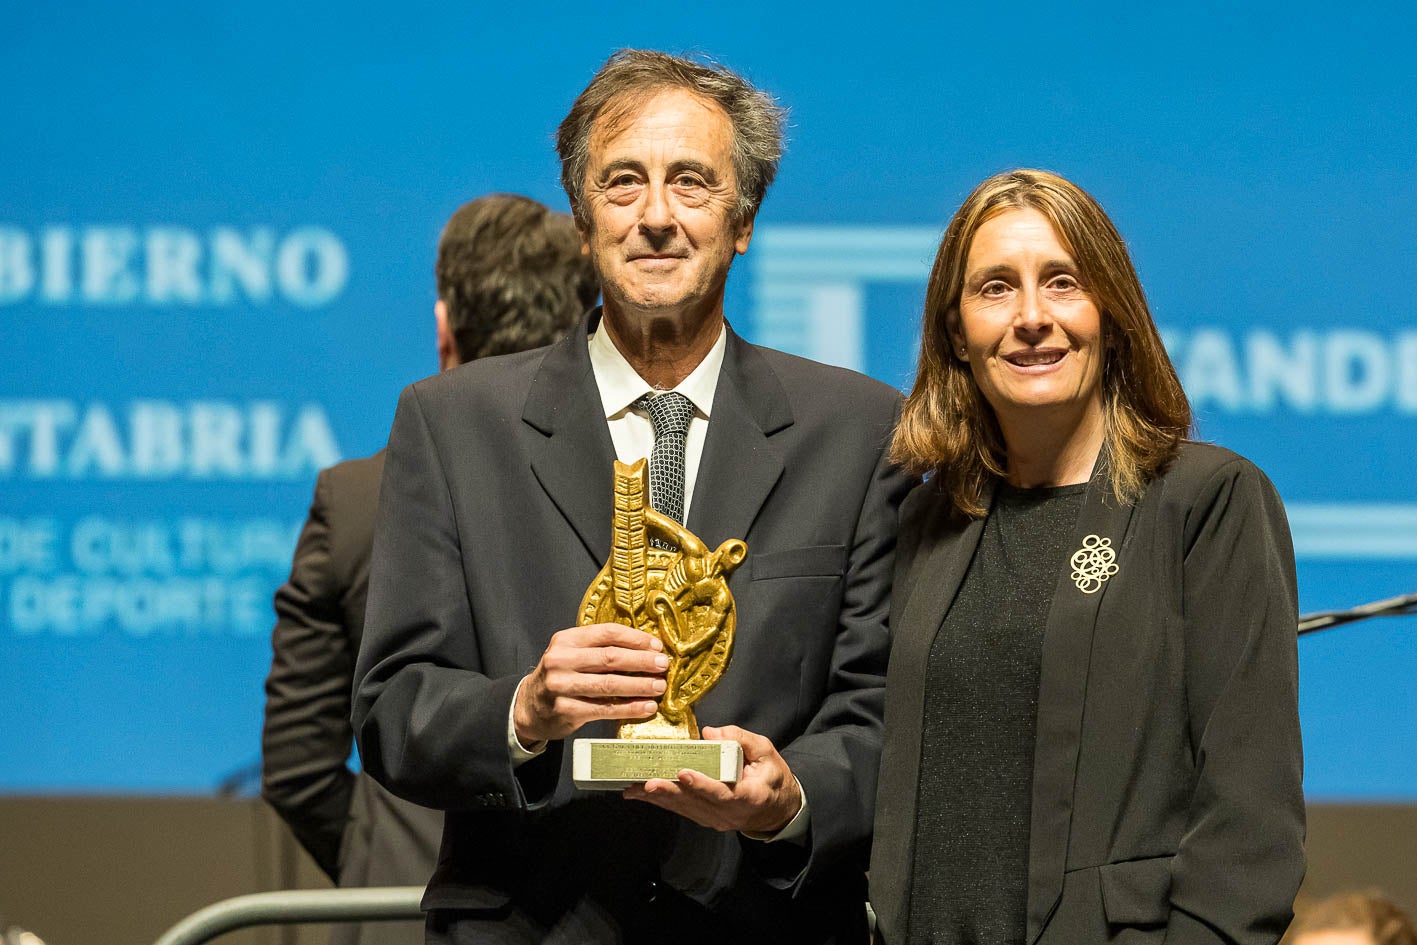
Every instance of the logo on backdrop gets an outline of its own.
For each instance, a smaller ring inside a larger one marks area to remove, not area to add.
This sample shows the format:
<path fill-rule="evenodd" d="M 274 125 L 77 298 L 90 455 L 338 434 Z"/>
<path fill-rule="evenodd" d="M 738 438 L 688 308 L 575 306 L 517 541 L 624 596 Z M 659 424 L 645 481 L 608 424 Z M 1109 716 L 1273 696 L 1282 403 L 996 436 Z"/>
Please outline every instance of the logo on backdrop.
<path fill-rule="evenodd" d="M 52 225 L 33 230 L 0 223 L 0 306 L 26 302 L 57 306 L 146 304 L 156 306 L 214 306 L 265 304 L 281 301 L 307 308 L 323 307 L 339 297 L 349 279 L 349 255 L 342 241 L 329 229 L 304 225 L 284 232 L 268 227 L 215 227 L 205 230 L 179 226 L 88 226 Z"/>
<path fill-rule="evenodd" d="M 19 637 L 47 634 L 69 636 L 115 632 L 134 638 L 253 635 L 268 632 L 270 593 L 287 569 L 301 522 L 272 517 L 264 505 L 255 514 L 205 513 L 175 503 L 168 515 L 135 515 L 111 500 L 86 502 L 77 518 L 52 512 L 52 503 L 27 503 L 36 514 L 0 515 L 0 625 Z M 118 404 L 60 399 L 0 399 L 0 480 L 41 485 L 161 482 L 259 483 L 263 484 L 307 481 L 320 469 L 340 460 L 340 450 L 324 407 L 316 403 L 139 400 Z"/>
<path fill-rule="evenodd" d="M 205 492 L 195 502 L 152 514 L 128 508 L 109 491 L 75 508 L 69 490 L 57 501 L 22 502 L 19 516 L 0 509 L 0 625 L 16 637 L 119 634 L 134 638 L 252 636 L 269 632 L 271 590 L 287 570 L 301 521 L 272 516 L 264 505 L 242 514 L 253 492 Z M 280 304 L 315 310 L 337 302 L 350 280 L 350 254 L 339 236 L 322 226 L 272 227 L 65 224 L 29 228 L 0 224 L 0 314 L 16 309 L 36 314 L 51 308 L 258 308 Z M 0 398 L 0 483 L 36 486 L 161 483 L 302 484 L 342 457 L 330 418 L 322 403 L 269 400 L 50 397 Z M 213 505 L 208 498 L 220 494 L 236 500 Z"/>
<path fill-rule="evenodd" d="M 1417 328 L 1382 332 L 1350 328 L 1277 330 L 1249 327 L 1237 329 L 1204 324 L 1185 327 L 1162 326 L 1162 335 L 1190 399 L 1198 410 L 1242 416 L 1290 415 L 1347 418 L 1387 414 L 1417 417 Z M 755 341 L 814 359 L 881 376 L 883 365 L 868 362 L 868 289 L 874 285 L 922 285 L 927 281 L 941 232 L 929 227 L 777 226 L 757 229 L 750 258 Z M 1303 557 L 1336 559 L 1417 559 L 1417 504 L 1335 503 L 1294 503 L 1287 506 L 1297 552 Z M 909 377 L 919 352 L 898 351 L 887 375 Z"/>
<path fill-rule="evenodd" d="M 285 481 L 305 479 L 342 458 L 326 409 L 316 402 L 290 406 L 276 401 L 197 401 L 137 400 L 122 405 L 61 399 L 0 399 L 0 480 L 248 480 Z"/>
<path fill-rule="evenodd" d="M 927 227 L 808 227 L 784 226 L 758 228 L 749 258 L 752 276 L 751 290 L 755 313 L 755 342 L 816 360 L 866 372 L 866 288 L 872 284 L 923 284 L 928 277 L 941 232 Z"/>
<path fill-rule="evenodd" d="M 1388 412 L 1417 415 L 1417 329 L 1384 333 L 1351 329 L 1275 331 L 1202 325 L 1182 330 L 1162 325 L 1163 337 L 1194 407 L 1238 414 L 1268 414 L 1283 410 L 1303 414 L 1353 415 Z M 867 290 L 872 284 L 926 283 L 941 233 L 929 227 L 760 227 L 753 244 L 751 293 L 755 308 L 755 341 L 800 355 L 860 371 L 866 371 Z"/>
<path fill-rule="evenodd" d="M 251 636 L 270 631 L 270 593 L 287 569 L 301 522 L 262 516 L 248 518 L 188 515 L 164 518 L 95 513 L 71 521 L 51 515 L 24 517 L 0 515 L 0 625 L 18 637 L 95 635 L 113 632 L 132 638 Z"/>

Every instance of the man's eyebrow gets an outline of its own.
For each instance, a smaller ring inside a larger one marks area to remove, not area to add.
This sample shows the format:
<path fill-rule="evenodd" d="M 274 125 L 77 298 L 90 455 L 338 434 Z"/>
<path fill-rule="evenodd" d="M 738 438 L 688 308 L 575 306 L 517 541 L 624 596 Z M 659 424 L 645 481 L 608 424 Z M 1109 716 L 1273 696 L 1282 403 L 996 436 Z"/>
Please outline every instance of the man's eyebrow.
<path fill-rule="evenodd" d="M 643 165 L 638 161 L 628 158 L 619 158 L 611 161 L 600 169 L 597 179 L 603 182 L 616 173 L 627 170 L 643 173 Z"/>
<path fill-rule="evenodd" d="M 695 160 L 686 159 L 672 162 L 669 169 L 671 174 L 683 171 L 690 171 L 698 174 L 711 184 L 718 182 L 718 172 L 711 166 Z"/>

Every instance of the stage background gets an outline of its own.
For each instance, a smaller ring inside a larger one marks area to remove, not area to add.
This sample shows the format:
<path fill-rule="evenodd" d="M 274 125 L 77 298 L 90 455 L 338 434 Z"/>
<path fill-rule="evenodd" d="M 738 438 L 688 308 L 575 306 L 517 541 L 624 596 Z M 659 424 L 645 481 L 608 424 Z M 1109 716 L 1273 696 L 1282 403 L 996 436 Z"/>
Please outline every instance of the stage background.
<path fill-rule="evenodd" d="M 256 759 L 273 590 L 283 578 L 319 466 L 382 446 L 399 388 L 434 370 L 432 258 L 440 225 L 463 200 L 490 191 L 519 191 L 564 209 L 550 136 L 576 93 L 612 49 L 629 44 L 711 53 L 779 96 L 792 109 L 788 155 L 730 285 L 729 318 L 748 338 L 856 367 L 902 388 L 910 382 L 925 273 L 944 222 L 975 182 L 1009 166 L 1045 166 L 1073 178 L 1100 198 L 1125 234 L 1198 414 L 1200 436 L 1242 452 L 1271 474 L 1289 506 L 1298 551 L 1302 609 L 1332 609 L 1417 590 L 1417 505 L 1409 489 L 1417 415 L 1417 109 L 1417 8 L 1410 3 L 1311 10 L 1284 3 L 1155 10 L 1025 3 L 902 10 L 877 6 L 722 4 L 692 8 L 606 8 L 575 16 L 527 6 L 446 10 L 253 2 L 197 6 L 164 1 L 141 4 L 6 4 L 0 34 L 0 547 L 1 793 L 203 794 Z M 1327 632 L 1300 642 L 1307 794 L 1323 801 L 1417 801 L 1416 620 L 1403 617 Z"/>

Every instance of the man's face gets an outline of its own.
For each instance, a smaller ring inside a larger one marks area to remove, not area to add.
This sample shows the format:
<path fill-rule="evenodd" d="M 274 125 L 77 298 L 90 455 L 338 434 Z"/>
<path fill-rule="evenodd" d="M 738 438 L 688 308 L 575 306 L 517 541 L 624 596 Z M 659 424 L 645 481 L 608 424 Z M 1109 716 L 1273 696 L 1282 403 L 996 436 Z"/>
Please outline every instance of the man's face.
<path fill-rule="evenodd" d="M 732 130 L 729 118 L 719 106 L 684 89 L 669 89 L 654 96 L 634 112 L 608 127 L 602 118 L 592 127 L 584 193 L 588 224 L 581 238 L 602 280 L 607 308 L 669 315 L 692 311 L 707 304 L 721 310 L 723 289 L 734 254 L 746 253 L 752 233 L 752 219 L 738 221 L 734 212 L 737 184 L 732 158 Z"/>

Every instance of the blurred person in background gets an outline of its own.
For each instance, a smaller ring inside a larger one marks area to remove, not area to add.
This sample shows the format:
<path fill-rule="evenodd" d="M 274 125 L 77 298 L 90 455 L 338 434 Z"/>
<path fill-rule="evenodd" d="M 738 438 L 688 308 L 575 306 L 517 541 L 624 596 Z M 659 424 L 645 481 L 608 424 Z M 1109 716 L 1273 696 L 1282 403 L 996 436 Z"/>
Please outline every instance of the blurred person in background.
<path fill-rule="evenodd" d="M 1288 945 L 1417 945 L 1417 928 L 1410 917 L 1389 900 L 1375 893 L 1346 893 L 1329 897 L 1299 908 L 1297 918 L 1283 941 Z"/>
<path fill-rule="evenodd" d="M 1120 234 L 1091 195 L 1056 174 L 1022 169 L 987 179 L 965 201 L 946 230 L 929 280 L 919 370 L 894 439 L 893 458 L 929 478 L 904 504 L 891 609 L 892 645 L 870 894 L 886 945 L 1146 942 L 1272 945 L 1286 929 L 1304 868 L 1294 555 L 1280 496 L 1259 468 L 1226 449 L 1187 440 L 1192 417 Z"/>
<path fill-rule="evenodd" d="M 320 472 L 309 514 L 295 552 L 290 578 L 275 594 L 276 623 L 262 737 L 262 793 L 325 873 L 340 887 L 425 885 L 435 865 L 444 815 L 402 800 L 348 766 L 353 736 L 350 718 L 354 665 L 363 630 L 375 512 L 384 464 L 383 450 L 370 457 L 343 462 Z M 439 241 L 435 271 L 438 297 L 435 307 L 437 351 L 441 371 L 468 361 L 540 347 L 556 341 L 595 304 L 599 286 L 571 218 L 522 196 L 498 194 L 467 202 L 448 221 Z M 422 943 L 423 923 L 380 923 L 362 927 L 346 923 L 335 927 L 334 941 L 344 943 Z"/>

